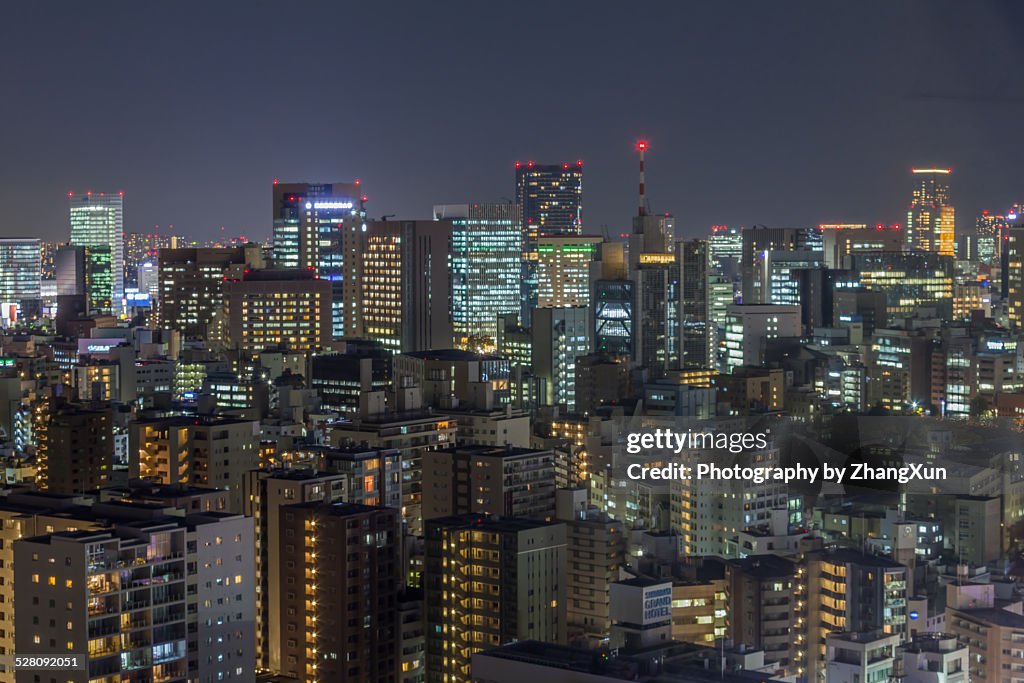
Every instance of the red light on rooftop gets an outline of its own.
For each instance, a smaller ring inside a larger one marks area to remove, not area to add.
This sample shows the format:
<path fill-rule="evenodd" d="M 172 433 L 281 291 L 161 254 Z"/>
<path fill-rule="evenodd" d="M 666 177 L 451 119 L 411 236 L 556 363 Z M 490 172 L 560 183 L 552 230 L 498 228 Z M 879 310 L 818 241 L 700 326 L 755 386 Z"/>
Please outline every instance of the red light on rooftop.
<path fill-rule="evenodd" d="M 566 170 L 569 168 L 569 164 L 568 163 L 564 163 L 563 165 L 563 169 Z"/>
<path fill-rule="evenodd" d="M 648 145 L 646 141 L 644 140 L 639 140 L 636 145 L 638 150 L 642 151 L 646 150 L 646 149 Z"/>
<path fill-rule="evenodd" d="M 532 168 L 534 164 L 533 160 L 528 162 L 528 167 Z"/>
<path fill-rule="evenodd" d="M 368 196 L 364 195 L 363 195 L 361 199 L 362 202 L 367 202 L 368 200 Z"/>
<path fill-rule="evenodd" d="M 86 194 L 91 197 L 92 196 L 92 192 L 90 191 L 89 190 Z"/>
<path fill-rule="evenodd" d="M 277 185 L 279 182 L 277 178 L 273 179 L 273 185 Z"/>
<path fill-rule="evenodd" d="M 67 193 L 68 197 L 72 197 L 73 196 L 73 192 L 68 191 L 70 192 Z"/>
<path fill-rule="evenodd" d="M 118 195 L 123 197 L 124 195 L 124 191 L 120 191 L 119 190 Z"/>
<path fill-rule="evenodd" d="M 521 162 L 517 161 L 515 163 L 515 168 L 517 168 L 517 169 L 521 167 Z"/>
<path fill-rule="evenodd" d="M 583 163 L 582 159 L 577 161 L 577 166 L 582 167 Z"/>
<path fill-rule="evenodd" d="M 361 180 L 357 178 L 355 181 L 354 181 L 356 185 L 360 185 L 361 184 Z"/>

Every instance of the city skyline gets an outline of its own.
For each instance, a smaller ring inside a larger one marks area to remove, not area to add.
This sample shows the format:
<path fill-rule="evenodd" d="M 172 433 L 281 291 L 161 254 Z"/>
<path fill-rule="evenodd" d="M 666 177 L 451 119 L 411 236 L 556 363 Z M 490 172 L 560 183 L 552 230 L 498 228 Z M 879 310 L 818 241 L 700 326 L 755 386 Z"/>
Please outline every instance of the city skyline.
<path fill-rule="evenodd" d="M 173 224 L 179 235 L 204 241 L 224 234 L 268 238 L 267 189 L 275 177 L 288 182 L 363 180 L 368 194 L 368 217 L 428 218 L 431 206 L 470 196 L 490 202 L 514 195 L 514 160 L 585 162 L 584 232 L 627 232 L 635 201 L 635 139 L 649 139 L 648 192 L 653 210 L 676 215 L 680 238 L 703 235 L 711 224 L 801 226 L 837 222 L 899 222 L 906 212 L 907 173 L 912 166 L 953 167 L 960 231 L 983 209 L 999 211 L 1019 199 L 1009 168 L 1024 149 L 1012 133 L 1023 102 L 1010 85 L 1023 48 L 1011 33 L 1023 10 L 1009 2 L 969 9 L 954 3 L 908 3 L 882 8 L 828 8 L 791 2 L 786 8 L 665 7 L 657 23 L 636 16 L 640 31 L 617 33 L 620 18 L 611 5 L 589 6 L 585 16 L 568 6 L 544 9 L 546 21 L 530 25 L 531 12 L 506 16 L 484 37 L 470 27 L 480 16 L 459 4 L 387 17 L 361 8 L 317 6 L 315 27 L 294 14 L 258 5 L 240 19 L 229 9 L 185 4 L 173 10 L 112 4 L 110 16 L 69 9 L 41 18 L 41 8 L 14 8 L 0 55 L 20 66 L 0 78 L 15 103 L 0 118 L 10 136 L 0 198 L 13 205 L 0 235 L 60 239 L 66 227 L 60 196 L 68 191 L 126 191 L 126 230 L 143 232 Z M 424 84 L 472 79 L 483 101 L 501 101 L 501 84 L 526 72 L 541 73 L 525 96 L 526 104 L 568 100 L 554 120 L 543 106 L 489 107 L 486 115 Z M 290 83 L 289 90 L 316 90 L 326 106 L 300 117 L 265 85 L 269 79 Z M 265 39 L 300 28 L 312 34 L 303 50 L 260 52 Z M 361 26 L 344 48 L 331 48 L 317 33 L 341 23 Z M 56 92 L 78 104 L 74 114 L 56 116 L 52 97 Z M 350 64 L 359 86 L 326 67 L 333 62 Z M 375 47 L 374 35 L 404 44 L 394 55 Z M 565 59 L 555 76 L 543 71 L 548 54 Z M 249 30 L 236 36 L 219 30 L 239 21 Z M 184 40 L 195 48 L 186 54 L 172 52 Z M 111 73 L 113 78 L 80 77 L 79 73 Z M 55 41 L 70 49 L 48 50 Z"/>

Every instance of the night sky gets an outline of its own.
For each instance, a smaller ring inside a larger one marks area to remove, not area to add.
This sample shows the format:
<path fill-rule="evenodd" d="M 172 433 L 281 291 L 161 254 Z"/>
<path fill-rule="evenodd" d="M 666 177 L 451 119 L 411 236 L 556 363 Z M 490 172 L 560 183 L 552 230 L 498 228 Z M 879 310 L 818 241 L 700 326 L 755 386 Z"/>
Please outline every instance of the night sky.
<path fill-rule="evenodd" d="M 269 236 L 271 181 L 345 181 L 362 178 L 372 216 L 428 217 L 433 203 L 512 198 L 515 159 L 554 162 L 584 160 L 584 223 L 588 232 L 625 230 L 636 206 L 636 138 L 648 138 L 647 188 L 652 210 L 674 212 L 681 236 L 703 235 L 711 224 L 793 226 L 832 222 L 904 222 L 912 165 L 950 165 L 959 230 L 973 225 L 975 213 L 1024 199 L 1024 2 L 882 2 L 380 2 L 365 2 L 5 2 L 0 22 L 0 235 L 67 239 L 66 194 L 69 190 L 125 190 L 127 231 L 174 224 L 178 234 L 209 240 L 220 233 Z"/>

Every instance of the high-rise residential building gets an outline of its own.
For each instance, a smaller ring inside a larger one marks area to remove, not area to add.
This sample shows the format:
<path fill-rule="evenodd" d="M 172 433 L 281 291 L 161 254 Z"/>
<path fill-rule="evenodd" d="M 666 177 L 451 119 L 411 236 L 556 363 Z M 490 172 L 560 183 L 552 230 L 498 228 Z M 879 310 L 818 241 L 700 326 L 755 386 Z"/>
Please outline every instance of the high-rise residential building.
<path fill-rule="evenodd" d="M 281 348 L 293 351 L 313 351 L 326 347 L 331 339 L 331 286 L 328 281 L 317 278 L 313 271 L 295 269 L 291 270 L 251 270 L 240 277 L 223 282 L 223 302 L 224 310 L 222 340 L 227 347 L 248 354 L 254 354 L 264 350 Z"/>
<path fill-rule="evenodd" d="M 80 494 L 94 491 L 108 484 L 111 476 L 114 452 L 113 418 L 109 409 L 89 409 L 73 404 L 61 404 L 55 398 L 38 401 L 34 409 L 33 434 L 36 444 L 38 473 L 36 478 L 40 488 L 49 492 L 63 494 Z"/>
<path fill-rule="evenodd" d="M 254 680 L 253 642 L 252 521 L 241 516 L 216 513 L 170 516 L 159 506 L 94 505 L 89 517 L 107 519 L 106 528 L 89 530 L 88 516 L 77 531 L 63 531 L 23 539 L 14 544 L 15 612 L 22 615 L 15 633 L 16 652 L 78 655 L 81 666 L 60 671 L 61 680 L 80 682 L 138 677 L 154 680 Z M 16 680 L 34 680 L 29 672 L 20 672 Z"/>
<path fill-rule="evenodd" d="M 0 239 L 0 326 L 6 326 L 23 318 L 31 319 L 41 312 L 42 297 L 41 290 L 41 244 L 39 239 Z"/>
<path fill-rule="evenodd" d="M 452 223 L 446 220 L 414 221 L 387 220 L 370 222 L 362 244 L 361 298 L 353 300 L 361 309 L 361 337 L 381 342 L 387 349 L 395 353 L 451 347 L 453 341 L 451 311 L 451 255 Z"/>
<path fill-rule="evenodd" d="M 566 642 L 566 529 L 564 524 L 510 519 L 500 519 L 474 514 L 427 521 L 424 583 L 427 627 L 427 681 L 472 682 L 470 667 L 473 654 L 515 640 L 538 640 L 557 643 Z"/>
<path fill-rule="evenodd" d="M 462 445 L 457 447 L 428 452 L 423 455 L 423 520 L 472 513 L 540 520 L 553 518 L 555 511 L 555 488 L 554 459 L 552 451 L 524 448 Z"/>
<path fill-rule="evenodd" d="M 313 355 L 310 361 L 309 386 L 317 391 L 323 408 L 345 414 L 358 413 L 361 396 L 366 392 L 385 391 L 391 382 L 392 355 L 380 343 L 356 340 L 345 342 L 344 351 Z"/>
<path fill-rule="evenodd" d="M 607 641 L 611 628 L 610 584 L 619 579 L 620 570 L 625 560 L 626 539 L 622 523 L 594 510 L 579 511 L 565 520 L 567 530 L 567 552 L 573 559 L 567 566 L 567 635 L 570 642 L 595 646 Z"/>
<path fill-rule="evenodd" d="M 589 324 L 589 309 L 582 307 L 564 307 L 560 308 L 541 308 L 534 311 L 532 329 L 532 366 L 534 379 L 540 383 L 539 400 L 543 405 L 565 405 L 570 412 L 576 409 L 576 363 L 578 357 L 588 355 L 592 343 Z"/>
<path fill-rule="evenodd" d="M 809 681 L 822 679 L 827 668 L 827 636 L 834 632 L 868 633 L 876 632 L 902 640 L 906 639 L 908 632 L 907 583 L 907 567 L 882 556 L 871 555 L 850 549 L 815 551 L 808 553 L 800 572 L 804 584 L 802 592 L 806 601 L 805 611 L 800 617 L 805 625 L 798 633 L 795 641 L 798 675 Z"/>
<path fill-rule="evenodd" d="M 283 619 L 286 615 L 282 607 L 285 595 L 285 583 L 283 579 L 284 537 L 281 524 L 281 506 L 314 502 L 320 504 L 328 501 L 339 500 L 344 483 L 342 475 L 319 472 L 311 469 L 263 469 L 249 471 L 244 478 L 245 515 L 254 519 L 255 535 L 255 569 L 257 590 L 256 627 L 256 657 L 259 668 L 280 672 L 282 665 L 282 648 L 285 632 Z M 293 536 L 292 541 L 296 543 L 301 536 Z M 297 631 L 294 639 L 300 638 Z"/>
<path fill-rule="evenodd" d="M 371 683 L 396 680 L 399 670 L 400 643 L 398 602 L 402 579 L 399 510 L 341 502 L 322 503 L 312 502 L 287 505 L 280 508 L 279 545 L 283 552 L 270 560 L 280 564 L 281 595 L 280 674 L 305 681 L 347 681 Z"/>
<path fill-rule="evenodd" d="M 223 307 L 223 285 L 228 279 L 240 279 L 247 268 L 257 269 L 264 266 L 260 246 L 254 245 L 220 248 L 160 248 L 158 266 L 159 294 L 157 304 L 157 324 L 164 328 L 180 330 L 186 337 L 205 339 L 209 336 L 209 327 Z"/>
<path fill-rule="evenodd" d="M 937 253 L 946 256 L 955 256 L 956 251 L 955 222 L 955 210 L 950 201 L 949 176 L 953 170 L 940 168 L 914 168 L 912 172 L 914 184 L 907 220 L 906 244 L 910 249 Z"/>
<path fill-rule="evenodd" d="M 110 300 L 110 308 L 116 315 L 123 309 L 124 291 L 124 192 L 108 193 L 87 192 L 83 194 L 69 193 L 70 245 L 109 249 L 110 277 L 110 286 L 109 295 L 102 297 Z"/>
<path fill-rule="evenodd" d="M 536 307 L 591 306 L 591 270 L 603 238 L 599 236 L 578 235 L 574 236 L 542 237 L 538 238 L 537 251 L 537 296 Z"/>
<path fill-rule="evenodd" d="M 730 607 L 727 637 L 734 642 L 765 652 L 765 661 L 775 663 L 789 671 L 793 666 L 793 638 L 799 612 L 793 590 L 797 571 L 796 562 L 775 555 L 753 555 L 725 562 L 725 575 Z"/>
<path fill-rule="evenodd" d="M 191 483 L 229 491 L 229 510 L 240 513 L 244 508 L 243 475 L 259 466 L 259 425 L 258 421 L 218 416 L 199 417 L 170 417 L 134 421 L 129 426 L 128 441 L 129 445 L 128 468 L 132 477 L 165 484 Z"/>
<path fill-rule="evenodd" d="M 678 336 L 678 363 L 680 368 L 707 368 L 714 366 L 716 334 L 716 329 L 709 316 L 709 304 L 708 243 L 705 239 L 676 242 L 676 262 L 678 269 Z"/>
<path fill-rule="evenodd" d="M 516 203 L 520 210 L 523 241 L 522 306 L 521 319 L 528 325 L 530 321 L 530 311 L 537 306 L 538 294 L 537 262 L 538 258 L 538 239 L 542 237 L 573 236 L 582 234 L 582 188 L 583 162 L 556 164 L 536 164 L 531 161 L 526 163 L 516 162 Z"/>
<path fill-rule="evenodd" d="M 487 203 L 434 205 L 434 220 L 449 220 L 451 224 L 451 314 L 455 345 L 460 348 L 481 347 L 493 349 L 497 333 L 497 316 L 519 312 L 522 271 L 522 233 L 519 207 L 511 203 L 489 204 Z"/>

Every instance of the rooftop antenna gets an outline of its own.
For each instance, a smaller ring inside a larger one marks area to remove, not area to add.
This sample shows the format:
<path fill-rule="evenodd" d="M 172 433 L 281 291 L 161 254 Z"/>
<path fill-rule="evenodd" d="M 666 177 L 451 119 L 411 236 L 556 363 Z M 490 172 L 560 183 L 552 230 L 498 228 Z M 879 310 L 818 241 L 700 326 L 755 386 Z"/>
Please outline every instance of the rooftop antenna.
<path fill-rule="evenodd" d="M 646 206 L 645 187 L 645 152 L 647 148 L 647 142 L 644 140 L 639 140 L 636 145 L 637 149 L 640 154 L 639 196 L 639 216 L 645 216 L 647 212 Z"/>

